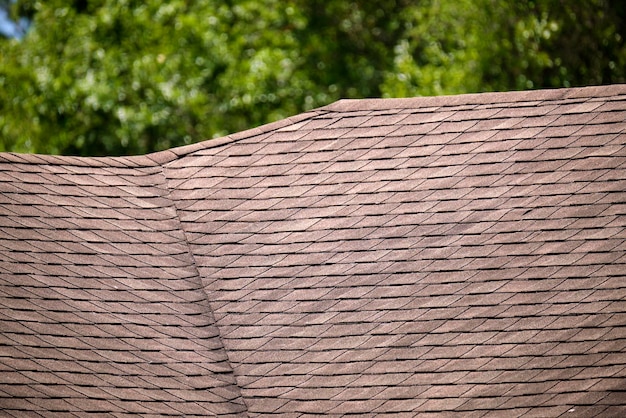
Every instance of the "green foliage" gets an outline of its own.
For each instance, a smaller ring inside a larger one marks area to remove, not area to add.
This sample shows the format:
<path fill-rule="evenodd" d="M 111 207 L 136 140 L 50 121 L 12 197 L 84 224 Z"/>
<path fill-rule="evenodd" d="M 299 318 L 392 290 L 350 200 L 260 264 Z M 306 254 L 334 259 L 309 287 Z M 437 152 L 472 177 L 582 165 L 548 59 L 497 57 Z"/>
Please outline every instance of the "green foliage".
<path fill-rule="evenodd" d="M 626 28 L 626 5 L 621 1 L 595 0 L 583 2 L 572 2 L 557 0 L 545 0 L 510 2 L 499 0 L 428 0 L 409 8 L 408 18 L 405 23 L 407 29 L 396 46 L 394 65 L 387 73 L 382 91 L 387 96 L 429 95 L 501 90 L 541 88 L 599 84 L 622 83 L 626 81 L 626 46 L 623 38 Z"/>
<path fill-rule="evenodd" d="M 215 2 L 105 0 L 74 3 L 73 7 L 64 1 L 31 2 L 27 10 L 34 10 L 33 30 L 21 41 L 6 41 L 1 45 L 0 84 L 2 91 L 0 124 L 4 149 L 52 153 L 106 155 L 139 153 L 166 148 L 243 129 L 298 112 L 305 104 L 304 92 L 312 87 L 297 74 L 299 54 L 291 26 L 300 24 L 293 8 L 278 7 L 284 2 L 241 2 L 236 6 Z"/>
<path fill-rule="evenodd" d="M 264 0 L 161 1 L 153 0 L 22 0 L 13 5 L 13 16 L 27 16 L 34 22 L 25 38 L 0 40 L 0 150 L 87 155 L 114 155 L 143 153 L 206 139 L 273 121 L 346 97 L 395 97 L 626 82 L 626 47 L 623 40 L 626 18 L 626 6 L 619 0 L 591 0 L 584 2 L 549 0 L 510 2 L 502 0 L 382 0 L 375 2 L 364 0 Z"/>

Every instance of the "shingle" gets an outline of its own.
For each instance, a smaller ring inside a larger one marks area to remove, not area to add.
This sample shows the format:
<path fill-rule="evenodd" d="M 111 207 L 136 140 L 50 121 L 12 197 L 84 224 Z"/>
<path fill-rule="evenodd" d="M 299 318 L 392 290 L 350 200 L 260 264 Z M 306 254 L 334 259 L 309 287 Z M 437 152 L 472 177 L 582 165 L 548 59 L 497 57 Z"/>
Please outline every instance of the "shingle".
<path fill-rule="evenodd" d="M 6 410 L 108 411 L 121 413 L 218 415 L 257 414 L 295 415 L 406 414 L 481 416 L 574 414 L 585 416 L 619 412 L 626 332 L 624 198 L 624 86 L 410 99 L 347 101 L 235 135 L 144 157 L 101 159 L 0 154 L 0 228 L 0 322 L 2 330 L 0 404 Z"/>

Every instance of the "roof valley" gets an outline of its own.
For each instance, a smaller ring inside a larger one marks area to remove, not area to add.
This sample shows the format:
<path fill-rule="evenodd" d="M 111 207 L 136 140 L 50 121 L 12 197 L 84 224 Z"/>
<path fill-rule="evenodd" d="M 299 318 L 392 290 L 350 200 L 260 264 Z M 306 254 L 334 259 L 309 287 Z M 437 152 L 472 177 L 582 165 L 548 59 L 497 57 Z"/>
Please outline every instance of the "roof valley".
<path fill-rule="evenodd" d="M 163 185 L 166 192 L 166 196 L 172 203 L 179 229 L 183 237 L 188 256 L 193 260 L 193 266 L 194 274 L 187 279 L 193 283 L 193 287 L 199 289 L 204 296 L 206 302 L 207 314 L 209 317 L 209 321 L 215 329 L 215 332 L 220 344 L 230 371 L 233 377 L 233 381 L 229 382 L 234 390 L 235 394 L 231 402 L 243 405 L 244 409 L 233 408 L 233 413 L 247 415 L 248 407 L 245 399 L 241 393 L 241 388 L 237 381 L 238 377 L 234 370 L 228 351 L 224 345 L 224 342 L 221 336 L 221 332 L 216 320 L 214 311 L 202 277 L 199 272 L 195 254 L 191 249 L 188 235 L 181 217 L 178 205 L 179 200 L 174 198 L 172 194 L 175 189 L 171 186 L 174 179 L 167 175 L 172 172 L 167 168 L 167 164 L 161 164 L 160 166 L 164 181 Z"/>

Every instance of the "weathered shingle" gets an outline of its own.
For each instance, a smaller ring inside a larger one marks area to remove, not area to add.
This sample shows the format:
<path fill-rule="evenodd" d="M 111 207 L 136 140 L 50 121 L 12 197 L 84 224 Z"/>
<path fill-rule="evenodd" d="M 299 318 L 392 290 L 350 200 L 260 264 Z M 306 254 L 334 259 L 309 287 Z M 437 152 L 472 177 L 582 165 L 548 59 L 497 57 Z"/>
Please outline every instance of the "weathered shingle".
<path fill-rule="evenodd" d="M 406 99 L 345 100 L 289 119 L 224 138 L 143 157 L 97 159 L 0 154 L 0 316 L 0 405 L 8 414 L 110 412 L 114 414 L 298 416 L 315 415 L 446 416 L 621 416 L 626 400 L 626 87 L 606 87 Z"/>

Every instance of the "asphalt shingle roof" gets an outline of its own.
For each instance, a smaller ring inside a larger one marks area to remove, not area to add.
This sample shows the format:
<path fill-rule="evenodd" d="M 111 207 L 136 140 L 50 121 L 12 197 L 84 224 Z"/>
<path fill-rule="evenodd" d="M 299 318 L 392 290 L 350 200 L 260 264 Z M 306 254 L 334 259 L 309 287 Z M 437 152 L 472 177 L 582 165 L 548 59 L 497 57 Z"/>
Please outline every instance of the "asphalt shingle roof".
<path fill-rule="evenodd" d="M 626 416 L 626 85 L 585 88 L 404 99 L 345 100 L 278 122 L 216 140 L 144 156 L 112 158 L 90 158 L 0 154 L 0 410 L 8 416 L 140 415 L 147 416 L 298 416 L 315 415 L 442 416 Z"/>

